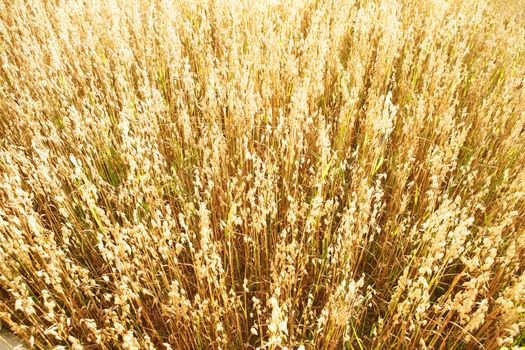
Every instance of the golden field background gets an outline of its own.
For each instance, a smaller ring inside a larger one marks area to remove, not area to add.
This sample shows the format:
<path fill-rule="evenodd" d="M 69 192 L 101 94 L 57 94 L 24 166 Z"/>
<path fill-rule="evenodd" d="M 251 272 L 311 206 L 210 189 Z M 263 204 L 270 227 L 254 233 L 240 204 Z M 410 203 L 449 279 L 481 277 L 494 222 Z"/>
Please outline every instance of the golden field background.
<path fill-rule="evenodd" d="M 476 0 L 404 0 L 198 1 L 182 0 L 22 1 L 0 1 L 0 327 L 20 337 L 30 349 L 491 349 L 525 347 L 525 17 L 518 2 L 493 4 Z"/>

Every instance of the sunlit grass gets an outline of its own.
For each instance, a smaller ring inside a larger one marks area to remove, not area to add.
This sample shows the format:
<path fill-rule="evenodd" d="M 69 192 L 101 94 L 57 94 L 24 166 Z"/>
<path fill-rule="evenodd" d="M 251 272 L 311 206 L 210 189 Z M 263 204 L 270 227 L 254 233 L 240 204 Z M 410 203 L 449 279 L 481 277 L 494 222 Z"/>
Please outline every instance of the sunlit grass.
<path fill-rule="evenodd" d="M 157 0 L 49 1 L 0 1 L 0 326 L 21 338 L 31 349 L 492 349 L 524 346 L 525 312 L 525 19 L 518 1 L 509 6 L 473 0 L 441 0 L 213 1 Z"/>

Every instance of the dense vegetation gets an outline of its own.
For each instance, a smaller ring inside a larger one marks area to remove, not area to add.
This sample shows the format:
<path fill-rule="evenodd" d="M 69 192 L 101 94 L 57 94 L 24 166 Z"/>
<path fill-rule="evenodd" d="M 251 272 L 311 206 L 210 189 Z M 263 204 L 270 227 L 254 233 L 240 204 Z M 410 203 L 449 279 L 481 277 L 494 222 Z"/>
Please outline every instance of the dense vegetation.
<path fill-rule="evenodd" d="M 525 344 L 525 19 L 516 12 L 501 16 L 484 0 L 287 0 L 265 1 L 231 0 L 69 0 L 2 0 L 0 12 L 0 324 L 36 349 L 461 349 L 515 347 Z"/>

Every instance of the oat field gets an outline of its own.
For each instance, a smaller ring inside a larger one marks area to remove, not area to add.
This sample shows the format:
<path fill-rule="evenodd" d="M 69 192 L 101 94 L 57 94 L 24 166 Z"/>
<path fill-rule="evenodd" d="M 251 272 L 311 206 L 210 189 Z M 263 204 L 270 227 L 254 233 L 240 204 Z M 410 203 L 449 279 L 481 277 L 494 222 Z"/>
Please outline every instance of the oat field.
<path fill-rule="evenodd" d="M 525 346 L 525 15 L 518 7 L 506 7 L 505 16 L 489 1 L 471 0 L 0 0 L 0 330 L 17 335 L 28 349 L 117 350 L 266 349 L 270 350 L 349 349 L 518 349 Z"/>

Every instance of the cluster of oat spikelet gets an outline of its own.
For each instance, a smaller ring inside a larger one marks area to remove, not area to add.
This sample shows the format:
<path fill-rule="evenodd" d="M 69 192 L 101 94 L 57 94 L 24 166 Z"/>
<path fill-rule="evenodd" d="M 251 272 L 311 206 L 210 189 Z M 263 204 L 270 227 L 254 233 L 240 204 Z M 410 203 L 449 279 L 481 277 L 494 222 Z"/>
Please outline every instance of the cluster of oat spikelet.
<path fill-rule="evenodd" d="M 276 349 L 477 349 L 516 348 L 525 343 L 525 17 L 521 15 L 498 16 L 491 6 L 480 0 L 198 0 L 1 0 L 0 11 L 0 326 L 16 334 L 33 349 Z"/>

